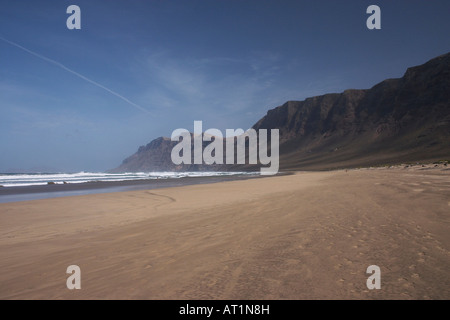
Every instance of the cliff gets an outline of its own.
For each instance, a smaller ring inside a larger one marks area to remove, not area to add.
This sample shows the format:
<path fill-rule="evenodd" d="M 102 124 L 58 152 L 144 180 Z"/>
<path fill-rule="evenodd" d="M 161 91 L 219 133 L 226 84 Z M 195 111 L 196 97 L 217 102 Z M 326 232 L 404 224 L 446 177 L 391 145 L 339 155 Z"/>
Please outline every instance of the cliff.
<path fill-rule="evenodd" d="M 402 78 L 385 80 L 370 89 L 362 90 L 347 90 L 342 93 L 334 93 L 308 98 L 303 101 L 290 101 L 270 111 L 252 127 L 256 129 L 280 129 L 280 169 L 316 170 L 408 162 L 437 160 L 450 158 L 450 52 L 431 60 L 424 64 L 408 69 Z M 157 171 L 230 170 L 243 168 L 237 166 L 173 165 L 170 156 L 172 148 L 177 142 L 161 137 L 138 149 L 136 153 L 125 160 L 114 172 L 135 171 Z"/>

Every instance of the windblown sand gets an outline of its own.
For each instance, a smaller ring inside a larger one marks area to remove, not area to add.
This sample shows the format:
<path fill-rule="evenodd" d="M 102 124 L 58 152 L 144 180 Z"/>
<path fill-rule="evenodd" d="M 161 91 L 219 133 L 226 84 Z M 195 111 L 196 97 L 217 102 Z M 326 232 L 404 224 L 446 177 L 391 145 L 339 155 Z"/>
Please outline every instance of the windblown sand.
<path fill-rule="evenodd" d="M 450 171 L 444 168 L 394 169 L 369 169 L 315 173 L 298 173 L 294 175 L 163 189 L 92 195 L 0 204 L 0 299 L 298 299 L 450 299 Z M 81 268 L 81 290 L 68 290 L 66 286 L 66 268 L 74 264 Z M 381 270 L 381 290 L 369 290 L 366 285 L 368 265 L 378 265 Z"/>

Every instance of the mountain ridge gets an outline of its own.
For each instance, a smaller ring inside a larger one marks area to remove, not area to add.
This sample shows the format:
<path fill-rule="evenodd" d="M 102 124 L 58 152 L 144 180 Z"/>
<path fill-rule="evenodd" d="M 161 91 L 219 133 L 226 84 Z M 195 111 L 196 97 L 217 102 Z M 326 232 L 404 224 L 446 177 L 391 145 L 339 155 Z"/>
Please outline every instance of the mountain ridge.
<path fill-rule="evenodd" d="M 271 110 L 251 127 L 256 130 L 265 129 L 280 129 L 280 170 L 323 170 L 384 164 L 398 164 L 402 162 L 429 161 L 450 157 L 450 53 L 445 53 L 421 65 L 408 68 L 401 78 L 386 79 L 368 89 L 348 89 L 340 93 L 331 93 L 307 98 L 302 101 L 289 101 Z M 141 146 L 136 153 L 124 160 L 122 164 L 111 172 L 138 171 L 166 171 L 231 170 L 254 169 L 254 166 L 224 165 L 173 165 L 170 158 L 171 149 L 178 143 L 164 137 L 159 137 L 145 146 Z"/>

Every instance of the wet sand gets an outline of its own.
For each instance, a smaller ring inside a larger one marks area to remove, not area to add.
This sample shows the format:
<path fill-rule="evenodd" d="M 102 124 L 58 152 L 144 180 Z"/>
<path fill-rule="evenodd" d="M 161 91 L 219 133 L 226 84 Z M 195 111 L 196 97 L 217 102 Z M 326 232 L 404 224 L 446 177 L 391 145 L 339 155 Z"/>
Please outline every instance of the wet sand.
<path fill-rule="evenodd" d="M 6 187 L 0 187 L 0 203 L 13 202 L 31 200 L 44 199 L 58 197 L 104 193 L 139 190 L 147 190 L 182 186 L 199 184 L 212 183 L 227 181 L 251 179 L 260 177 L 260 175 L 247 175 L 217 176 L 172 178 L 164 179 L 148 179 L 136 180 L 114 181 L 96 181 L 84 183 L 51 184 L 45 185 Z M 283 175 L 289 173 L 280 173 L 277 175 Z"/>
<path fill-rule="evenodd" d="M 88 195 L 0 204 L 0 299 L 450 299 L 450 170 L 443 167 L 424 167 L 418 166 L 325 172 L 297 173 L 293 175 L 169 188 Z M 67 290 L 66 285 L 66 267 L 76 264 L 81 268 L 81 290 Z M 381 290 L 369 290 L 366 285 L 368 265 L 378 265 L 381 270 Z"/>

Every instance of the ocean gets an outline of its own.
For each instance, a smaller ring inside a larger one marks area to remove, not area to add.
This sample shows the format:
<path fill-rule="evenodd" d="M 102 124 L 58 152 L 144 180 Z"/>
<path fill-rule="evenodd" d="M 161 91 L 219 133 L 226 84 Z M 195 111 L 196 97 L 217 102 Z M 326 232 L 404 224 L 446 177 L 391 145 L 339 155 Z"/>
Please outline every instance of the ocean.
<path fill-rule="evenodd" d="M 239 175 L 259 175 L 259 172 L 151 172 L 121 173 L 117 174 L 107 173 L 79 172 L 77 173 L 7 173 L 9 174 L 0 173 L 0 186 L 6 187 L 29 186 L 56 184 L 69 184 L 95 182 L 105 182 L 124 181 L 162 179 L 174 179 L 188 177 L 215 177 Z"/>

